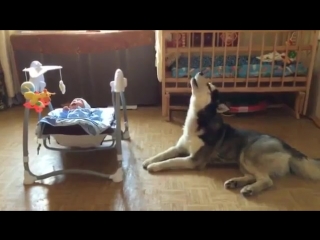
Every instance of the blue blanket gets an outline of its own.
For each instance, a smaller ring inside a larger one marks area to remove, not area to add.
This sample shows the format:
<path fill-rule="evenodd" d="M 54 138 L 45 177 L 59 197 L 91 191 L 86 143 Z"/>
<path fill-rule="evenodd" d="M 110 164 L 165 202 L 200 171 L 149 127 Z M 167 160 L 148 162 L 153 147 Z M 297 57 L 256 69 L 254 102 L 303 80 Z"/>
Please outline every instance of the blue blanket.
<path fill-rule="evenodd" d="M 63 126 L 78 125 L 82 127 L 89 135 L 98 135 L 105 131 L 109 126 L 108 124 L 104 123 L 102 115 L 103 111 L 98 108 L 87 109 L 81 108 L 72 110 L 56 109 L 50 112 L 46 117 L 43 118 L 39 121 L 42 130 L 43 128 L 41 125 L 48 124 L 55 126 Z"/>

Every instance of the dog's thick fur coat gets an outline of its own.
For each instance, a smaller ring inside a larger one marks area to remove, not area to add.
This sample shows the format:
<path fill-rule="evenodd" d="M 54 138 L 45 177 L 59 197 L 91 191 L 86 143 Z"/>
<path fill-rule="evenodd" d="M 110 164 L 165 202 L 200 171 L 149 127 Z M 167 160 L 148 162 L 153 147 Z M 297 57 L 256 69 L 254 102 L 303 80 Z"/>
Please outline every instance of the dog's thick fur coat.
<path fill-rule="evenodd" d="M 273 184 L 272 178 L 286 175 L 288 173 L 292 173 L 307 178 L 315 180 L 320 180 L 320 161 L 306 157 L 306 156 L 279 139 L 271 136 L 252 131 L 236 129 L 229 125 L 224 123 L 220 113 L 228 110 L 227 107 L 219 102 L 219 91 L 211 84 L 207 84 L 201 73 L 199 73 L 191 80 L 192 94 L 189 107 L 182 134 L 176 145 L 153 157 L 144 161 L 143 165 L 149 172 L 155 172 L 170 169 L 190 169 L 199 168 L 220 163 L 227 163 L 238 164 L 240 169 L 244 176 L 233 178 L 225 182 L 225 187 L 229 189 L 238 188 L 242 188 L 240 192 L 245 196 L 256 194 L 272 186 Z"/>

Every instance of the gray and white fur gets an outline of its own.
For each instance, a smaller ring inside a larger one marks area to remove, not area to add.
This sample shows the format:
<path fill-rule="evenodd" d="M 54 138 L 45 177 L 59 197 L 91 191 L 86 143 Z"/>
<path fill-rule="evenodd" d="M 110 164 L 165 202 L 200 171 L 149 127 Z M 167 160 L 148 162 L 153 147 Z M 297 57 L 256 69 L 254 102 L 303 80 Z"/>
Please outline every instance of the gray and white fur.
<path fill-rule="evenodd" d="M 274 185 L 272 178 L 277 177 L 281 177 L 290 173 L 309 179 L 316 180 L 320 180 L 320 161 L 309 158 L 286 143 L 275 137 L 253 131 L 236 129 L 229 125 L 224 123 L 220 113 L 228 111 L 227 106 L 219 102 L 219 93 L 215 86 L 207 82 L 202 73 L 198 73 L 190 82 L 192 90 L 189 107 L 182 134 L 175 146 L 173 146 L 161 153 L 144 161 L 142 166 L 150 172 L 156 172 L 171 169 L 192 169 L 201 168 L 212 165 L 223 164 L 237 164 L 243 176 L 230 179 L 224 183 L 225 188 L 230 189 L 241 188 L 240 192 L 245 196 L 250 196 L 256 194 Z"/>

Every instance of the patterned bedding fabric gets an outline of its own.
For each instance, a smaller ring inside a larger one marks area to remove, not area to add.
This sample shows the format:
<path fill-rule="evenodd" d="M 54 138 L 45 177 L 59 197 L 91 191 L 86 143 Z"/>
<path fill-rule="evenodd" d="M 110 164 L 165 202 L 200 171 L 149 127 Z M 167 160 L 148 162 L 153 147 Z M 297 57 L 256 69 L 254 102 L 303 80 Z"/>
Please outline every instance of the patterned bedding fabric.
<path fill-rule="evenodd" d="M 104 110 L 103 108 L 89 108 L 91 109 L 80 108 L 72 110 L 66 110 L 59 108 L 61 109 L 56 109 L 48 113 L 48 116 L 42 118 L 39 122 L 40 129 L 43 130 L 46 124 L 48 124 L 54 127 L 65 127 L 75 125 L 80 125 L 87 134 L 95 136 L 100 134 L 110 127 L 109 114 L 105 115 L 108 117 L 105 117 Z M 38 131 L 38 137 L 42 137 L 42 131 Z"/>
<path fill-rule="evenodd" d="M 238 56 L 238 69 L 236 69 L 236 55 L 226 56 L 225 65 L 224 62 L 224 56 L 216 56 L 214 59 L 213 76 L 211 76 L 212 72 L 212 58 L 208 56 L 202 57 L 202 69 L 200 69 L 200 57 L 194 57 L 190 59 L 190 71 L 188 74 L 188 57 L 180 57 L 178 60 L 178 69 L 176 69 L 176 62 L 173 63 L 171 69 L 172 77 L 176 77 L 180 78 L 189 76 L 193 77 L 197 72 L 202 71 L 206 77 L 223 77 L 223 75 L 230 78 L 235 77 L 236 73 L 238 78 L 246 78 L 249 73 L 249 77 L 259 77 L 260 67 L 260 60 L 255 57 L 257 56 L 251 56 L 250 61 L 248 56 Z M 297 72 L 297 76 L 306 76 L 309 70 L 301 64 L 294 62 L 284 68 L 283 60 L 281 61 L 274 61 L 274 69 L 272 74 L 272 62 L 262 62 L 261 67 L 261 77 L 282 77 L 284 69 L 284 74 L 285 77 L 292 76 Z"/>

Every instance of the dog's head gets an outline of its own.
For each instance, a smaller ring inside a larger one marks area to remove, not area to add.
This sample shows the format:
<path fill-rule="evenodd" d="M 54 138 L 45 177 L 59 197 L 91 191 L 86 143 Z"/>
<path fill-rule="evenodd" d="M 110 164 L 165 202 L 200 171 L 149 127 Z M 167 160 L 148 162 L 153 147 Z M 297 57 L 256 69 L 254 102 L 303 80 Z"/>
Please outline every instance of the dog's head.
<path fill-rule="evenodd" d="M 191 78 L 190 83 L 192 91 L 192 95 L 190 101 L 190 107 L 194 108 L 197 111 L 205 110 L 207 112 L 211 114 L 223 113 L 224 112 L 228 111 L 229 109 L 225 104 L 221 103 L 220 102 L 220 95 L 218 90 L 213 84 L 208 82 L 204 76 L 203 73 L 200 72 L 196 74 L 194 78 Z"/>

